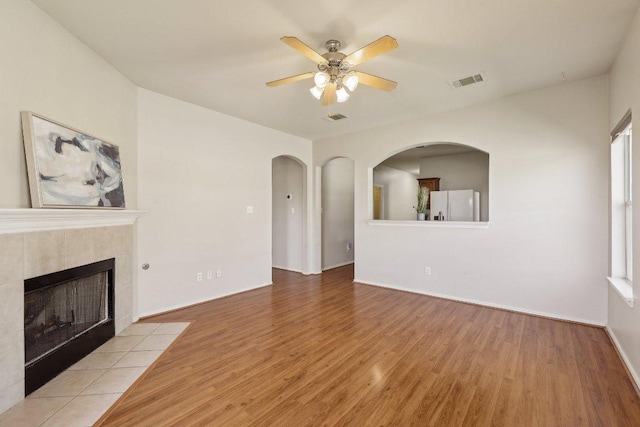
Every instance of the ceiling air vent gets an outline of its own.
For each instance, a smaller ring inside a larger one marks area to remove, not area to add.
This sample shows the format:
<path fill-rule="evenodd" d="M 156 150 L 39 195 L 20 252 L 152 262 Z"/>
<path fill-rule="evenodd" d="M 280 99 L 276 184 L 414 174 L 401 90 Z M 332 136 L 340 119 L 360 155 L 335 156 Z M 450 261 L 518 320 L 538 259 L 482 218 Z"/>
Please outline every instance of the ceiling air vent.
<path fill-rule="evenodd" d="M 342 114 L 339 113 L 337 114 L 330 115 L 323 117 L 323 121 L 324 120 L 331 122 L 332 122 L 348 118 L 348 117 Z"/>
<path fill-rule="evenodd" d="M 480 74 L 476 74 L 476 75 L 471 76 L 460 79 L 455 81 L 449 82 L 449 85 L 454 89 L 455 89 L 484 81 L 484 77 Z"/>

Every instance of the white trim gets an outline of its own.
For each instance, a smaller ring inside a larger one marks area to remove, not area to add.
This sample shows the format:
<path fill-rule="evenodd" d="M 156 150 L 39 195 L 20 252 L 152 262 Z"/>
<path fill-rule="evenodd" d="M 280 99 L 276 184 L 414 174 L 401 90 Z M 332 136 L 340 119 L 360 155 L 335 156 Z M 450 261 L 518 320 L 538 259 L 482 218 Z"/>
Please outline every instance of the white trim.
<path fill-rule="evenodd" d="M 366 220 L 366 223 L 371 226 L 402 227 L 413 227 L 436 228 L 453 228 L 476 229 L 489 229 L 489 222 L 463 221 L 426 221 L 408 220 L 404 221 L 384 220 Z"/>
<path fill-rule="evenodd" d="M 302 271 L 298 269 L 294 269 L 281 266 L 272 265 L 272 268 L 274 268 L 282 270 L 294 272 L 303 274 L 302 273 Z"/>
<path fill-rule="evenodd" d="M 145 213 L 145 211 L 113 209 L 115 210 L 99 209 L 0 209 L 0 234 L 31 232 L 51 230 L 101 227 L 125 225 L 132 225 L 136 219 Z"/>
<path fill-rule="evenodd" d="M 307 275 L 317 275 L 322 274 L 322 271 L 304 271 L 300 274 Z"/>
<path fill-rule="evenodd" d="M 325 267 L 321 270 L 324 271 L 325 271 L 341 267 L 352 264 L 354 264 L 354 263 L 353 259 L 352 261 L 349 261 L 331 266 Z"/>
<path fill-rule="evenodd" d="M 608 334 L 617 350 L 636 385 L 636 388 L 640 389 L 640 378 L 634 368 L 626 354 L 612 329 L 606 324 L 605 328 Z"/>
<path fill-rule="evenodd" d="M 633 308 L 634 301 L 632 284 L 627 279 L 621 278 L 611 277 L 607 277 L 607 280 L 613 289 L 615 289 L 617 293 L 629 306 Z"/>
<path fill-rule="evenodd" d="M 501 309 L 519 313 L 572 322 L 601 327 L 605 326 L 605 324 L 583 319 L 532 310 L 481 301 L 465 298 L 443 294 L 429 292 L 421 290 L 372 282 L 354 279 L 353 282 L 401 291 L 440 298 L 455 301 L 467 303 L 493 308 Z"/>
<path fill-rule="evenodd" d="M 174 305 L 157 310 L 155 310 L 139 314 L 138 319 L 158 315 L 177 310 L 205 303 L 226 297 L 262 288 L 273 285 L 273 281 L 268 283 L 259 285 L 237 290 L 219 295 L 215 296 L 215 297 L 192 301 L 187 303 Z"/>

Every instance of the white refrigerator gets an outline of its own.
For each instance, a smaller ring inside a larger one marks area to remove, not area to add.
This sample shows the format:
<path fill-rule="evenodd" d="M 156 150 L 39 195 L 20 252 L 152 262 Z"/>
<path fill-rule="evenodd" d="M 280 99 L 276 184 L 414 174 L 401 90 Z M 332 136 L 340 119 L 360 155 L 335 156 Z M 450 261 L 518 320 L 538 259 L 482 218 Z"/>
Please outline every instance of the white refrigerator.
<path fill-rule="evenodd" d="M 432 191 L 429 193 L 430 199 L 430 220 L 451 221 L 480 221 L 479 192 L 472 190 L 451 190 L 449 191 Z"/>

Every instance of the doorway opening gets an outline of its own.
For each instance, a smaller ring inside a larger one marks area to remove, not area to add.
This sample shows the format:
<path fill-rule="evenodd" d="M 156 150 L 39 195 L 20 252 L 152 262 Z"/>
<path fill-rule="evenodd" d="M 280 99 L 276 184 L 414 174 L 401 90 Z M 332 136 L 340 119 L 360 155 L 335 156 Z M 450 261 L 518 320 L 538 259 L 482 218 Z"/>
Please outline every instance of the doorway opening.
<path fill-rule="evenodd" d="M 354 232 L 354 161 L 347 158 L 336 158 L 327 162 L 322 168 L 321 198 L 322 210 L 322 271 L 353 264 L 355 251 Z"/>
<path fill-rule="evenodd" d="M 279 156 L 272 159 L 272 267 L 279 269 L 297 272 L 303 272 L 304 258 L 305 201 L 306 193 L 304 175 L 304 165 L 298 160 L 288 156 Z"/>
<path fill-rule="evenodd" d="M 373 220 L 379 220 L 384 218 L 384 186 L 374 185 L 373 190 Z"/>

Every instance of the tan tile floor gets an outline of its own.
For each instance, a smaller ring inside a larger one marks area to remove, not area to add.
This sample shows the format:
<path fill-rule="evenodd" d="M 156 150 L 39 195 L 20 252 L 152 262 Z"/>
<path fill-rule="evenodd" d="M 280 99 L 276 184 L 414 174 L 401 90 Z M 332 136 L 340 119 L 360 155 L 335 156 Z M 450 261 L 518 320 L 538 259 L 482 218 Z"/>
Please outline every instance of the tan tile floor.
<path fill-rule="evenodd" d="M 132 325 L 16 405 L 0 415 L 0 427 L 84 427 L 93 425 L 185 329 L 190 323 L 140 323 Z"/>

